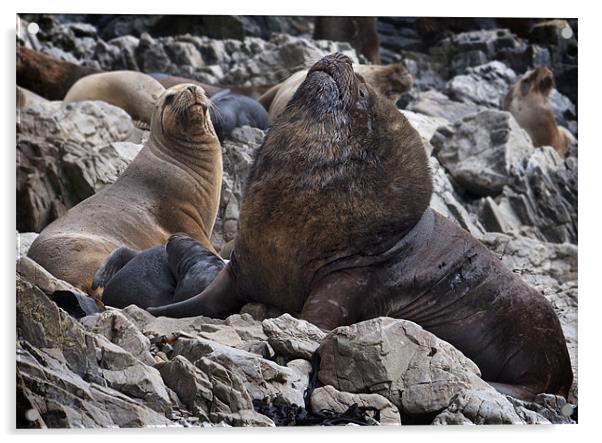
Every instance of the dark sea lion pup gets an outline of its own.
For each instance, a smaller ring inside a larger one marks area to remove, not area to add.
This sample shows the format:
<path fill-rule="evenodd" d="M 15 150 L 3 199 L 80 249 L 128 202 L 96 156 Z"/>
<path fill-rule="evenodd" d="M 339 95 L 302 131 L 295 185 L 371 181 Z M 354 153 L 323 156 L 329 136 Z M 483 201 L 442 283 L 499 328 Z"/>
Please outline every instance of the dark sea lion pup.
<path fill-rule="evenodd" d="M 178 317 L 200 315 L 223 317 L 238 311 L 246 301 L 260 302 L 294 314 L 326 330 L 381 316 L 411 320 L 456 347 L 479 366 L 483 377 L 501 391 L 520 398 L 531 398 L 542 392 L 566 395 L 573 379 L 569 357 L 560 323 L 549 301 L 509 270 L 487 249 L 467 232 L 428 207 L 433 188 L 426 153 L 419 134 L 389 101 L 374 92 L 353 71 L 349 58 L 336 53 L 316 63 L 259 148 L 246 187 L 239 220 L 240 230 L 229 263 L 205 291 L 189 300 L 150 310 L 153 314 Z"/>
<path fill-rule="evenodd" d="M 187 299 L 203 291 L 224 267 L 224 261 L 197 241 L 185 234 L 178 233 L 171 236 L 166 245 L 156 246 L 139 252 L 124 246 L 115 250 L 106 258 L 97 271 L 93 283 L 93 289 L 104 287 L 102 302 L 106 305 L 121 308 L 134 304 L 143 308 L 164 305 Z"/>
<path fill-rule="evenodd" d="M 222 141 L 230 135 L 235 128 L 243 126 L 249 126 L 265 130 L 270 126 L 270 119 L 268 113 L 261 104 L 257 101 L 248 97 L 231 93 L 228 89 L 214 95 L 210 100 L 212 105 L 210 108 L 210 113 L 213 125 L 220 141 Z"/>
<path fill-rule="evenodd" d="M 185 232 L 213 252 L 213 247 L 209 241 L 219 206 L 222 177 L 221 147 L 210 120 L 208 99 L 201 88 L 195 85 L 179 85 L 165 91 L 156 104 L 150 128 L 150 136 L 144 147 L 115 182 L 72 208 L 63 216 L 46 227 L 35 240 L 28 252 L 28 256 L 40 264 L 56 277 L 66 281 L 90 294 L 94 291 L 91 287 L 95 272 L 109 253 L 122 246 L 138 251 L 164 244 L 172 233 Z"/>

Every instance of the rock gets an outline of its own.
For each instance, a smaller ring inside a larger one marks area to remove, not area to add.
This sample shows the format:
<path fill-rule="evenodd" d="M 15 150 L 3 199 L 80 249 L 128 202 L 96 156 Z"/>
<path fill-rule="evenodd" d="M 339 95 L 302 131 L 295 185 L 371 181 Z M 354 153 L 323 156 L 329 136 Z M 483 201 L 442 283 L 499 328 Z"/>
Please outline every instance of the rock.
<path fill-rule="evenodd" d="M 515 72 L 503 63 L 498 61 L 493 61 L 479 66 L 466 68 L 466 73 L 455 77 L 447 83 L 446 92 L 449 97 L 454 100 L 495 108 L 499 108 L 502 98 L 504 97 L 516 76 Z"/>
<path fill-rule="evenodd" d="M 416 113 L 422 114 L 433 117 L 438 117 L 447 120 L 448 124 L 453 123 L 467 116 L 475 114 L 484 109 L 484 108 L 471 103 L 454 101 L 449 99 L 446 95 L 434 89 L 430 89 L 426 91 L 417 93 L 415 98 L 408 104 L 407 109 Z"/>
<path fill-rule="evenodd" d="M 399 412 L 395 406 L 388 400 L 382 396 L 377 394 L 354 394 L 338 391 L 331 386 L 325 386 L 314 390 L 311 397 L 311 411 L 316 413 L 323 409 L 333 410 L 338 413 L 344 413 L 351 405 L 356 404 L 359 406 L 376 408 L 380 413 L 380 425 L 401 425 L 401 421 Z"/>
<path fill-rule="evenodd" d="M 17 247 L 16 252 L 16 258 L 18 259 L 22 257 L 26 256 L 29 249 L 34 240 L 36 239 L 39 234 L 34 232 L 29 232 L 19 233 L 17 230 L 16 237 L 16 243 Z"/>
<path fill-rule="evenodd" d="M 514 170 L 534 152 L 529 136 L 516 122 L 510 113 L 502 111 L 486 110 L 455 123 L 452 130 L 445 128 L 439 128 L 431 140 L 434 147 L 434 154 L 442 165 L 462 188 L 471 193 L 480 196 L 495 196 L 501 193 L 505 185 L 509 185 Z"/>
<path fill-rule="evenodd" d="M 234 129 L 230 138 L 223 141 L 222 145 L 223 167 L 223 175 L 219 209 L 214 227 L 210 239 L 219 251 L 226 243 L 233 240 L 238 232 L 238 221 L 240 206 L 242 199 L 242 189 L 251 167 L 254 152 L 262 143 L 264 136 L 264 132 L 257 128 L 244 127 Z"/>
<path fill-rule="evenodd" d="M 295 319 L 288 314 L 284 314 L 277 318 L 264 320 L 262 323 L 264 331 L 268 338 L 268 342 L 277 353 L 288 358 L 303 358 L 309 360 L 320 345 L 321 340 L 327 335 L 322 330 L 307 321 Z"/>
<path fill-rule="evenodd" d="M 289 405 L 303 405 L 303 390 L 305 389 L 303 377 L 294 370 L 265 359 L 255 354 L 225 346 L 209 340 L 199 339 L 180 338 L 175 343 L 173 349 L 173 356 L 182 355 L 197 366 L 197 361 L 203 357 L 224 367 L 241 378 L 252 399 L 262 400 L 267 397 L 271 398 L 280 397 Z"/>
<path fill-rule="evenodd" d="M 87 331 L 66 313 L 49 300 L 39 288 L 17 275 L 17 367 L 36 408 L 48 427 L 155 426 L 172 424 L 165 416 L 172 406 L 169 394 L 157 370 L 142 363 L 131 354 L 99 335 Z"/>
<path fill-rule="evenodd" d="M 321 359 L 319 378 L 324 385 L 332 385 L 336 390 L 354 393 L 373 393 L 382 395 L 397 407 L 403 417 L 418 418 L 441 411 L 449 405 L 453 397 L 466 391 L 474 390 L 487 392 L 497 402 L 504 403 L 505 399 L 480 378 L 480 372 L 476 365 L 455 348 L 410 321 L 381 317 L 352 325 L 338 328 L 328 334 L 319 348 Z"/>
<path fill-rule="evenodd" d="M 84 317 L 79 322 L 90 331 L 102 335 L 113 343 L 119 346 L 147 365 L 153 365 L 155 361 L 150 352 L 150 342 L 125 315 L 113 308 L 102 313 Z"/>
<path fill-rule="evenodd" d="M 427 153 L 430 155 L 432 148 L 430 144 L 430 140 L 439 127 L 443 127 L 450 129 L 449 121 L 443 118 L 437 117 L 432 117 L 405 110 L 399 111 L 404 115 L 409 122 L 418 132 L 421 136 L 427 148 Z"/>
<path fill-rule="evenodd" d="M 447 408 L 435 417 L 433 424 L 441 425 L 446 424 L 524 424 L 525 422 L 515 410 L 508 398 L 500 394 L 492 388 L 487 390 L 469 390 L 460 393 L 453 398 Z M 540 420 L 539 423 L 545 423 L 545 420 Z"/>
<path fill-rule="evenodd" d="M 568 424 L 575 423 L 566 412 L 573 409 L 566 401 L 563 397 L 550 394 L 540 394 L 531 402 L 524 401 L 508 397 L 508 398 L 518 412 L 525 415 L 527 423 L 537 423 Z M 565 406 L 569 406 L 566 410 Z"/>
<path fill-rule="evenodd" d="M 102 102 L 86 102 L 72 103 L 65 106 L 55 102 L 21 110 L 19 118 L 17 136 L 17 229 L 21 231 L 39 231 L 56 218 L 64 214 L 68 209 L 114 181 L 128 164 L 111 144 L 140 137 L 129 116 L 121 109 Z"/>
<path fill-rule="evenodd" d="M 429 157 L 430 164 L 433 182 L 433 192 L 429 206 L 468 231 L 473 235 L 478 238 L 483 234 L 484 230 L 478 221 L 474 220 L 461 203 L 447 175 L 435 157 Z"/>

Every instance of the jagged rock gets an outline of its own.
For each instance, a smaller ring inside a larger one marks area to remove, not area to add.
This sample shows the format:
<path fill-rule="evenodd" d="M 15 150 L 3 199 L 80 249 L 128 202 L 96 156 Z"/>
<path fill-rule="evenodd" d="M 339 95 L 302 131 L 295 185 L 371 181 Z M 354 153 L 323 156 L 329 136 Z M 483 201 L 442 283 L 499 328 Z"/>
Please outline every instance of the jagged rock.
<path fill-rule="evenodd" d="M 344 413 L 352 404 L 358 404 L 358 406 L 373 407 L 377 409 L 380 413 L 380 425 L 402 425 L 399 412 L 393 404 L 383 396 L 376 394 L 353 394 L 346 392 L 337 391 L 333 386 L 327 386 L 318 388 L 313 391 L 311 398 L 311 408 L 312 412 L 316 413 L 323 409 L 333 410 L 338 413 Z"/>
<path fill-rule="evenodd" d="M 312 355 L 320 345 L 321 340 L 327 335 L 321 329 L 306 321 L 296 319 L 288 314 L 284 314 L 277 318 L 264 320 L 262 323 L 264 331 L 268 338 L 268 342 L 277 353 L 289 358 L 298 358 L 311 359 Z"/>
<path fill-rule="evenodd" d="M 508 397 L 509 400 L 513 405 L 516 411 L 525 415 L 527 423 L 536 423 L 569 424 L 574 423 L 567 412 L 572 412 L 572 408 L 563 397 L 550 394 L 540 394 L 535 397 L 534 401 L 530 402 L 520 400 Z M 568 410 L 565 406 L 569 406 Z"/>
<path fill-rule="evenodd" d="M 354 393 L 377 393 L 390 400 L 399 410 L 402 416 L 420 417 L 438 412 L 447 407 L 454 396 L 470 390 L 483 391 L 495 402 L 503 404 L 508 401 L 481 379 L 478 367 L 454 347 L 426 331 L 413 322 L 382 317 L 347 326 L 337 328 L 326 336 L 319 349 L 321 360 L 319 378 L 322 383 L 331 385 L 337 390 Z"/>
<path fill-rule="evenodd" d="M 470 215 L 462 205 L 455 194 L 453 187 L 445 172 L 435 157 L 429 157 L 430 164 L 433 182 L 433 193 L 431 198 L 430 207 L 437 211 L 451 220 L 455 221 L 460 226 L 468 231 L 477 238 L 483 234 L 484 230 L 478 222 L 475 223 Z"/>
<path fill-rule="evenodd" d="M 121 109 L 99 101 L 72 103 L 65 106 L 55 102 L 24 109 L 20 113 L 17 131 L 17 227 L 20 231 L 39 231 L 56 218 L 64 214 L 68 209 L 115 180 L 126 167 L 128 162 L 115 149 L 110 143 L 141 138 L 130 117 Z"/>
<path fill-rule="evenodd" d="M 196 365 L 198 360 L 202 357 L 220 364 L 233 373 L 237 374 L 243 380 L 244 384 L 252 399 L 259 399 L 280 397 L 290 405 L 303 405 L 303 390 L 305 389 L 303 377 L 294 370 L 265 359 L 255 354 L 225 346 L 209 340 L 199 339 L 180 338 L 173 344 L 173 355 L 181 355 L 185 357 Z"/>
<path fill-rule="evenodd" d="M 515 72 L 503 63 L 498 61 L 494 61 L 475 67 L 470 67 L 466 69 L 466 73 L 455 77 L 448 82 L 446 92 L 452 99 L 463 102 L 468 102 L 489 107 L 496 108 L 500 106 L 501 100 L 505 95 L 516 76 Z"/>
<path fill-rule="evenodd" d="M 447 408 L 435 417 L 433 424 L 441 425 L 458 424 L 524 424 L 525 422 L 513 407 L 508 398 L 500 394 L 492 388 L 487 390 L 469 390 L 461 392 L 454 397 Z M 545 423 L 545 420 L 540 420 L 539 423 Z"/>
<path fill-rule="evenodd" d="M 467 116 L 475 114 L 485 109 L 472 103 L 461 102 L 450 100 L 445 94 L 433 89 L 422 92 L 418 92 L 413 100 L 408 104 L 407 109 L 411 111 L 433 117 L 437 117 L 445 119 L 449 122 L 453 123 Z"/>
<path fill-rule="evenodd" d="M 431 140 L 434 147 L 434 154 L 442 165 L 460 186 L 470 193 L 481 196 L 492 196 L 499 195 L 505 186 L 510 183 L 514 172 L 522 162 L 535 151 L 528 135 L 516 122 L 511 114 L 503 111 L 486 110 L 475 115 L 467 117 L 453 125 L 453 129 L 439 128 Z"/>
<path fill-rule="evenodd" d="M 172 423 L 163 415 L 171 409 L 170 396 L 157 370 L 144 364 L 127 352 L 104 337 L 87 331 L 66 313 L 60 309 L 38 288 L 17 274 L 17 366 L 27 388 L 36 399 L 35 403 L 39 414 L 49 427 L 148 426 L 166 425 Z"/>
<path fill-rule="evenodd" d="M 406 110 L 399 111 L 404 115 L 409 122 L 418 132 L 421 136 L 427 149 L 427 152 L 430 156 L 433 147 L 430 144 L 430 140 L 439 127 L 450 128 L 450 124 L 448 120 L 440 117 L 433 117 L 420 114 Z"/>
<path fill-rule="evenodd" d="M 102 335 L 115 344 L 119 346 L 147 365 L 153 365 L 155 361 L 150 352 L 150 342 L 125 315 L 113 308 L 102 313 L 84 317 L 79 322 L 90 331 Z"/>
<path fill-rule="evenodd" d="M 238 222 L 240 206 L 242 199 L 242 189 L 251 167 L 254 151 L 263 143 L 264 132 L 259 129 L 246 126 L 234 129 L 230 138 L 225 140 L 222 144 L 223 168 L 223 175 L 219 209 L 213 231 L 211 235 L 211 240 L 218 250 L 222 249 L 224 245 L 235 238 L 238 231 Z"/>

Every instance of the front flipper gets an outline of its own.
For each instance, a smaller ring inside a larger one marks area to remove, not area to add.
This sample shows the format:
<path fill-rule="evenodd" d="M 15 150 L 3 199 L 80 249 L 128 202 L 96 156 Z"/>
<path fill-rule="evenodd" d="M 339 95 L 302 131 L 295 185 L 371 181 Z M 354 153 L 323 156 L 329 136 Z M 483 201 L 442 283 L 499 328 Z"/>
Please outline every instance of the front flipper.
<path fill-rule="evenodd" d="M 110 253 L 104 260 L 96 272 L 92 284 L 92 290 L 96 290 L 98 288 L 104 288 L 115 274 L 132 259 L 136 256 L 139 252 L 123 246 Z"/>
<path fill-rule="evenodd" d="M 245 304 L 245 300 L 240 294 L 232 269 L 231 263 L 229 263 L 203 292 L 193 297 L 183 301 L 159 307 L 149 308 L 146 310 L 154 316 L 164 316 L 178 318 L 199 316 L 201 315 L 216 318 L 224 318 L 228 316 L 239 312 L 241 307 Z"/>
<path fill-rule="evenodd" d="M 310 322 L 324 330 L 331 330 L 338 327 L 352 324 L 361 321 L 366 318 L 366 308 L 369 302 L 365 299 L 371 296 L 370 285 L 372 278 L 371 268 L 356 268 L 337 271 L 322 278 L 313 288 L 303 307 L 300 318 Z"/>

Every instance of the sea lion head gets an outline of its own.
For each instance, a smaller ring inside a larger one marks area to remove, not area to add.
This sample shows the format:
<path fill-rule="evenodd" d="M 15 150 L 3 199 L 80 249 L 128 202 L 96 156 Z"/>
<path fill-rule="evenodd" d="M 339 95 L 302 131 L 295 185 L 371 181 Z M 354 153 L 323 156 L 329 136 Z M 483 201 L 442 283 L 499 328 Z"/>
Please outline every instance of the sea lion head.
<path fill-rule="evenodd" d="M 412 76 L 404 64 L 400 63 L 386 65 L 359 65 L 356 69 L 364 78 L 368 84 L 372 86 L 375 90 L 394 103 L 398 101 L 402 94 L 410 90 L 413 84 L 413 80 Z"/>
<path fill-rule="evenodd" d="M 199 141 L 203 139 L 216 137 L 209 113 L 210 103 L 202 87 L 194 84 L 178 84 L 164 91 L 156 103 L 152 118 L 151 133 L 161 140 L 170 140 Z"/>
<path fill-rule="evenodd" d="M 550 69 L 545 66 L 538 66 L 536 69 L 529 71 L 522 76 L 515 85 L 515 94 L 524 97 L 532 93 L 540 94 L 545 97 L 549 96 L 554 84 L 553 74 Z"/>

